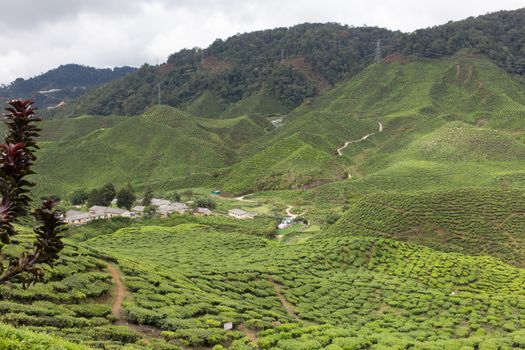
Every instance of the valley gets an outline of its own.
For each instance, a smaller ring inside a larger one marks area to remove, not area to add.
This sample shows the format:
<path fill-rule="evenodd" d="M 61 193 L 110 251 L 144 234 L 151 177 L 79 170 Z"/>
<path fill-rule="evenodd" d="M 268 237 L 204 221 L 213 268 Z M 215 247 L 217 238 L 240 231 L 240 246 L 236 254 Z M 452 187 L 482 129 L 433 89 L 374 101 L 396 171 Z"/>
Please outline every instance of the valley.
<path fill-rule="evenodd" d="M 505 350 L 525 348 L 525 86 L 517 52 L 508 36 L 523 32 L 524 9 L 466 19 L 406 34 L 372 27 L 309 24 L 237 35 L 203 49 L 182 50 L 156 66 L 146 66 L 83 94 L 65 107 L 44 114 L 31 178 L 33 199 L 56 198 L 60 210 L 86 210 L 93 205 L 126 208 L 128 217 L 113 217 L 65 227 L 59 237 L 65 244 L 54 264 L 42 265 L 43 279 L 25 289 L 16 283 L 0 283 L 0 349 L 137 350 L 442 350 Z M 2 242 L 2 260 L 11 261 L 33 241 L 32 219 L 23 218 L 13 225 L 19 234 L 8 244 Z M 188 211 L 160 213 L 158 202 L 183 203 Z M 384 49 L 376 60 L 366 43 L 372 38 L 384 40 Z M 502 42 L 506 45 L 507 60 L 494 53 Z M 491 36 L 497 26 L 501 41 Z M 460 41 L 453 32 L 467 33 Z"/>

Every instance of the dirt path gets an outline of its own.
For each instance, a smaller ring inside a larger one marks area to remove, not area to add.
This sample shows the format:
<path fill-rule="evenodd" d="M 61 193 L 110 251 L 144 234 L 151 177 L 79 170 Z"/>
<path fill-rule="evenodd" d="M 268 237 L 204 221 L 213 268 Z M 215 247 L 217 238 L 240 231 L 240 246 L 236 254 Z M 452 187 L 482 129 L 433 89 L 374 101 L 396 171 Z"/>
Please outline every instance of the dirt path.
<path fill-rule="evenodd" d="M 361 138 L 362 139 L 357 140 L 347 141 L 343 146 L 338 149 L 337 150 L 338 155 L 341 156 L 342 156 L 342 151 L 349 145 L 353 143 L 355 143 L 363 141 L 367 139 L 371 136 L 377 133 L 379 133 L 383 131 L 383 125 L 381 122 L 377 121 L 379 128 L 377 132 L 374 132 L 366 135 Z"/>
<path fill-rule="evenodd" d="M 246 336 L 251 342 L 256 343 L 257 341 L 257 332 L 254 331 L 246 328 L 243 324 L 242 324 L 237 327 L 237 330 L 245 334 Z"/>
<path fill-rule="evenodd" d="M 287 207 L 285 211 L 288 216 L 289 217 L 293 219 L 294 219 L 305 214 L 306 212 L 307 211 L 303 211 L 303 212 L 299 214 L 295 214 L 291 213 L 291 211 L 294 207 L 290 205 L 287 205 Z"/>
<path fill-rule="evenodd" d="M 133 324 L 128 322 L 123 316 L 122 303 L 126 295 L 126 293 L 119 270 L 115 266 L 108 264 L 107 269 L 111 274 L 113 279 L 116 290 L 116 295 L 112 307 L 112 314 L 119 319 L 117 319 L 116 324 L 119 325 L 126 326 L 135 332 L 143 338 L 146 343 L 149 343 L 150 339 L 155 338 L 161 338 L 161 330 L 155 327 L 146 325 Z"/>
<path fill-rule="evenodd" d="M 282 293 L 281 288 L 282 290 L 282 285 L 279 284 L 274 281 L 271 275 L 270 274 L 268 279 L 270 283 L 271 283 L 276 294 L 279 300 L 284 308 L 287 312 L 289 316 L 295 319 L 300 320 L 299 316 L 295 313 L 294 307 L 286 298 Z"/>
<path fill-rule="evenodd" d="M 241 196 L 233 198 L 234 199 L 238 201 L 251 202 L 255 203 L 257 201 L 244 199 L 247 197 L 253 195 L 253 193 L 249 193 L 251 194 L 248 194 Z"/>
<path fill-rule="evenodd" d="M 125 289 L 123 285 L 121 276 L 119 271 L 112 265 L 108 264 L 106 269 L 110 272 L 116 288 L 116 294 L 115 299 L 112 306 L 112 312 L 115 317 L 122 318 L 122 303 L 124 299 L 125 295 Z"/>
<path fill-rule="evenodd" d="M 298 215 L 291 213 L 291 211 L 294 207 L 290 205 L 288 205 L 285 211 L 288 216 L 294 219 L 298 216 Z"/>

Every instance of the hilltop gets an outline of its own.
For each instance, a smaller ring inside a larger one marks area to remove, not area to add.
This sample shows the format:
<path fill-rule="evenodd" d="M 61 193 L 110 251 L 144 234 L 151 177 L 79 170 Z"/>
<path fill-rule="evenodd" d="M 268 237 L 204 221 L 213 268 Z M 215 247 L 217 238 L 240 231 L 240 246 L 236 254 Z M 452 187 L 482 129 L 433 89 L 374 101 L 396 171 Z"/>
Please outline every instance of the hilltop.
<path fill-rule="evenodd" d="M 78 97 L 86 93 L 90 90 L 111 81 L 122 77 L 137 70 L 131 67 L 120 67 L 100 69 L 76 64 L 66 64 L 34 77 L 27 79 L 19 78 L 9 84 L 4 86 L 0 86 L 0 95 L 3 99 L 32 98 L 40 109 L 57 106 L 61 101 L 68 101 Z"/>
<path fill-rule="evenodd" d="M 265 115 L 290 111 L 309 98 L 316 96 L 357 74 L 374 62 L 376 54 L 376 43 L 380 41 L 380 56 L 387 57 L 393 54 L 400 54 L 431 58 L 449 57 L 466 47 L 488 57 L 501 68 L 512 74 L 523 75 L 525 71 L 525 61 L 522 57 L 520 39 L 524 34 L 524 8 L 513 11 L 502 11 L 416 31 L 412 33 L 402 33 L 374 27 L 353 27 L 332 23 L 307 23 L 285 28 L 279 28 L 235 35 L 225 40 L 218 39 L 207 48 L 182 50 L 171 55 L 165 63 L 156 66 L 144 65 L 135 73 L 97 89 L 77 101 L 74 105 L 58 112 L 62 115 L 101 114 L 137 115 L 156 103 L 159 83 L 163 103 L 205 117 L 239 116 L 238 104 L 245 105 L 258 104 L 259 108 L 247 108 L 252 113 Z M 200 106 L 208 106 L 201 110 Z"/>
<path fill-rule="evenodd" d="M 37 173 L 36 178 L 41 185 L 38 189 L 43 194 L 55 193 L 63 195 L 80 186 L 90 188 L 109 182 L 117 184 L 131 183 L 140 187 L 151 186 L 156 189 L 170 190 L 183 187 L 191 187 L 210 183 L 216 170 L 226 167 L 236 161 L 236 149 L 266 132 L 266 128 L 271 127 L 269 122 L 255 117 L 242 117 L 225 120 L 198 119 L 184 112 L 168 106 L 154 106 L 139 117 L 103 117 L 85 116 L 76 118 L 44 121 L 41 148 L 35 168 Z"/>
<path fill-rule="evenodd" d="M 243 116 L 218 119 L 202 118 L 169 106 L 154 106 L 140 116 L 88 116 L 44 121 L 42 135 L 43 145 L 37 165 L 37 172 L 46 184 L 41 190 L 45 193 L 64 193 L 80 186 L 96 187 L 110 181 L 120 185 L 130 182 L 141 187 L 149 185 L 160 190 L 205 186 L 216 186 L 229 193 L 246 193 L 260 190 L 309 188 L 336 181 L 351 181 L 360 191 L 429 189 L 442 187 L 487 186 L 509 180 L 513 186 L 521 186 L 520 178 L 525 170 L 521 161 L 525 153 L 520 130 L 524 128 L 525 98 L 523 84 L 484 57 L 465 51 L 451 57 L 437 59 L 403 56 L 387 58 L 295 109 L 284 118 L 284 127 L 274 128 L 267 117 L 250 113 L 253 109 L 236 104 Z M 201 106 L 215 106 L 204 102 Z"/>
<path fill-rule="evenodd" d="M 408 56 L 375 64 L 316 99 L 299 107 L 287 116 L 285 126 L 270 134 L 249 152 L 242 161 L 233 166 L 223 182 L 224 188 L 231 192 L 248 192 L 258 190 L 307 187 L 311 184 L 331 182 L 352 177 L 364 189 L 415 189 L 447 183 L 448 187 L 497 182 L 499 177 L 521 174 L 524 169 L 519 160 L 523 159 L 524 145 L 519 135 L 525 124 L 525 96 L 522 84 L 485 58 L 464 52 L 448 58 L 428 59 Z M 505 172 L 495 172 L 498 165 L 505 165 Z M 341 149 L 345 142 L 359 141 L 348 147 Z M 464 177 L 455 175 L 459 166 Z M 440 177 L 439 183 L 426 179 Z"/>

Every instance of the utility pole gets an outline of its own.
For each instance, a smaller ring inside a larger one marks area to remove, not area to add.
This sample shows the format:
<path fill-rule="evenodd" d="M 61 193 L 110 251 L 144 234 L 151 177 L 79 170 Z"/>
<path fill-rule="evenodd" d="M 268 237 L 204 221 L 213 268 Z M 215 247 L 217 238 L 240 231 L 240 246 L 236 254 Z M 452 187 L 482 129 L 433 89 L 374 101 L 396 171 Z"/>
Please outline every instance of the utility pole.
<path fill-rule="evenodd" d="M 379 63 L 381 60 L 381 40 L 377 40 L 376 45 L 375 56 L 374 61 L 375 63 Z"/>
<path fill-rule="evenodd" d="M 161 105 L 161 83 L 159 82 L 157 86 L 158 90 L 158 105 Z"/>

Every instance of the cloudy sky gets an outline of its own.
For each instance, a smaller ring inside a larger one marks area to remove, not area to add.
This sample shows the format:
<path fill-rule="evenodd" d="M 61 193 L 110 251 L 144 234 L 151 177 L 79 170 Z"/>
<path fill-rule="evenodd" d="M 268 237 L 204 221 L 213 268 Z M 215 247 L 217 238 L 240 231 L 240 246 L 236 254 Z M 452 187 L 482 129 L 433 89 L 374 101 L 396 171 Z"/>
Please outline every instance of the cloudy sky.
<path fill-rule="evenodd" d="M 525 0 L 366 0 L 143 0 L 1 0 L 2 16 L 0 20 L 0 83 L 8 83 L 18 77 L 28 78 L 65 63 L 78 63 L 98 67 L 120 66 L 124 65 L 139 66 L 145 62 L 153 64 L 164 62 L 169 54 L 183 48 L 206 47 L 216 38 L 226 38 L 237 33 L 307 22 L 335 22 L 357 26 L 365 25 L 385 27 L 407 32 L 426 27 L 502 9 L 517 9 L 525 6 Z"/>

